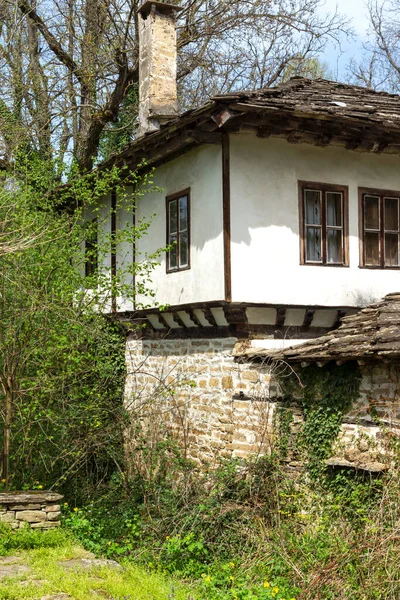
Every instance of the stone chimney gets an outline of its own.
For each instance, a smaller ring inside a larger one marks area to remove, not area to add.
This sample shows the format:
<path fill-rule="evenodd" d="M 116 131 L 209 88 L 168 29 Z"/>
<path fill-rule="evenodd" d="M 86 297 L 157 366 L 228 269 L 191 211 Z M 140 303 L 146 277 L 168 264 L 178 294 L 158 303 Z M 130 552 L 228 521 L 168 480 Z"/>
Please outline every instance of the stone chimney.
<path fill-rule="evenodd" d="M 177 85 L 176 81 L 177 61 L 176 32 L 176 13 L 182 9 L 177 6 L 160 1 L 146 1 L 139 9 L 139 128 L 138 136 L 159 129 L 161 124 L 179 114 L 177 98 Z"/>

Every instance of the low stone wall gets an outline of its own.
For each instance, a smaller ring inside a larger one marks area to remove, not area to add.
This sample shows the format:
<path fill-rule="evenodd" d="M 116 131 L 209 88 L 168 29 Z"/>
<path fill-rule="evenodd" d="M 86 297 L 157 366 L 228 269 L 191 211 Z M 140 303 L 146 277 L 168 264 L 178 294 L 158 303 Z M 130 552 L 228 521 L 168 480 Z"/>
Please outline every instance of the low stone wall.
<path fill-rule="evenodd" d="M 128 340 L 126 351 L 127 375 L 125 393 L 126 407 L 132 412 L 132 429 L 126 435 L 128 453 L 130 440 L 134 441 L 135 429 L 139 423 L 148 443 L 157 442 L 165 433 L 165 427 L 179 444 L 186 457 L 193 459 L 197 462 L 213 462 L 219 457 L 246 457 L 253 454 L 270 452 L 273 441 L 273 419 L 274 405 L 269 402 L 271 377 L 269 365 L 238 364 L 233 358 L 237 350 L 238 339 L 233 338 L 170 340 L 139 340 L 132 337 Z"/>
<path fill-rule="evenodd" d="M 60 525 L 60 517 L 61 513 L 60 504 L 63 496 L 57 493 L 44 491 L 34 491 L 20 492 L 0 492 L 0 522 L 7 523 L 14 529 L 26 526 L 27 523 L 32 529 L 48 529 L 56 527 Z"/>

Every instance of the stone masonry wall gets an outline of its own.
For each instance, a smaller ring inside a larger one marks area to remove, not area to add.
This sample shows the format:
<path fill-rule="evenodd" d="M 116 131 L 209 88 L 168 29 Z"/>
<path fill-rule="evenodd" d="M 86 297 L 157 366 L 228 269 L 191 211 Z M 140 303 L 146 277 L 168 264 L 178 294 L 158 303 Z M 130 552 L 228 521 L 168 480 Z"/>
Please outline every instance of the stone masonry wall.
<path fill-rule="evenodd" d="M 48 529 L 56 527 L 60 525 L 60 517 L 61 513 L 60 504 L 63 496 L 54 492 L 31 491 L 29 492 L 0 492 L 0 522 L 7 523 L 14 529 L 24 527 L 27 523 L 31 528 L 38 529 Z"/>
<path fill-rule="evenodd" d="M 125 396 L 127 408 L 132 411 L 132 428 L 140 422 L 141 430 L 145 429 L 147 437 L 155 441 L 164 430 L 163 424 L 177 441 L 187 457 L 200 462 L 212 462 L 219 457 L 246 457 L 253 454 L 270 452 L 273 441 L 273 404 L 268 401 L 271 391 L 271 375 L 269 366 L 235 364 L 233 358 L 238 340 L 233 338 L 186 340 L 137 340 L 132 336 L 127 343 L 126 351 L 127 375 Z M 127 435 L 127 445 L 134 434 Z"/>
<path fill-rule="evenodd" d="M 381 446 L 384 439 L 400 432 L 400 363 L 396 361 L 379 361 L 368 363 L 360 367 L 361 374 L 360 397 L 346 417 L 342 429 L 342 440 L 350 442 L 353 437 L 362 435 L 373 440 L 380 440 Z"/>

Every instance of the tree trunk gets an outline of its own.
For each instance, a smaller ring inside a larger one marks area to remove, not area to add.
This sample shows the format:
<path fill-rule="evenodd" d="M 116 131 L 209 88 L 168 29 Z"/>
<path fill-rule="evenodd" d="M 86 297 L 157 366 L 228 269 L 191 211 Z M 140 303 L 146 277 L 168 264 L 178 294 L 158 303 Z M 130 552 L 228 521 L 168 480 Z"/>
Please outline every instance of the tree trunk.
<path fill-rule="evenodd" d="M 12 412 L 12 403 L 13 395 L 11 389 L 7 389 L 5 392 L 5 404 L 4 427 L 3 456 L 2 463 L 2 478 L 5 482 L 6 490 L 9 486 L 9 467 L 10 445 L 11 432 Z"/>

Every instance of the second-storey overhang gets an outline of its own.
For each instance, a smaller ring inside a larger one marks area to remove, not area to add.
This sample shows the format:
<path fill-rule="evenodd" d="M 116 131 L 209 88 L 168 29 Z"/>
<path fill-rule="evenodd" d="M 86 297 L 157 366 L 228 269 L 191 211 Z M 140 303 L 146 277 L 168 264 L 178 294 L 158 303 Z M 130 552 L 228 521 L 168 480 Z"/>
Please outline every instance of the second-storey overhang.
<path fill-rule="evenodd" d="M 136 169 L 144 160 L 147 166 L 156 166 L 168 161 L 198 145 L 206 143 L 221 143 L 223 134 L 243 132 L 252 132 L 259 137 L 281 137 L 292 143 L 307 143 L 322 147 L 333 145 L 364 152 L 400 154 L 400 96 L 321 79 L 313 80 L 301 78 L 295 78 L 273 88 L 267 88 L 254 91 L 244 91 L 214 96 L 209 103 L 201 107 L 184 113 L 161 126 L 159 130 L 139 137 L 100 166 L 107 167 L 114 165 Z"/>
<path fill-rule="evenodd" d="M 263 303 L 251 303 L 219 301 L 173 305 L 162 309 L 156 307 L 117 313 L 117 319 L 138 336 L 154 339 L 168 337 L 168 339 L 197 338 L 234 337 L 246 339 L 306 340 L 319 337 L 338 327 L 343 317 L 357 313 L 357 308 L 345 306 L 326 306 L 282 305 Z"/>

